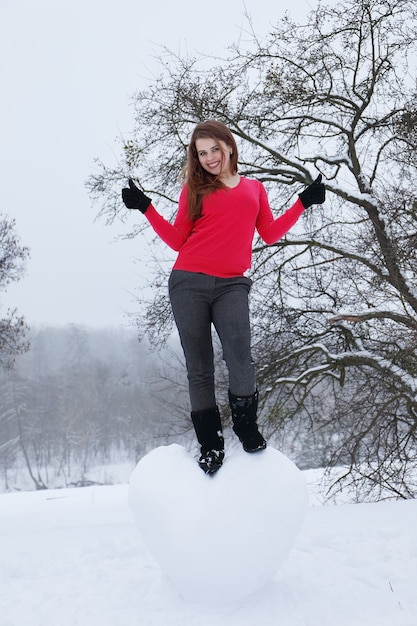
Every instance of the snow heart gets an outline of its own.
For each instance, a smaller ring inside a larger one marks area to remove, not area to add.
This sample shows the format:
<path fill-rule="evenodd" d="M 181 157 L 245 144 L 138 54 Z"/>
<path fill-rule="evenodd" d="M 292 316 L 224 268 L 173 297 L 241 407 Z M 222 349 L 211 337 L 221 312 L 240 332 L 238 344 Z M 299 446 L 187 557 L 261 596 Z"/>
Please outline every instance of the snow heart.
<path fill-rule="evenodd" d="M 308 503 L 307 491 L 303 475 L 289 459 L 271 447 L 253 455 L 240 451 L 226 457 L 223 467 L 213 476 L 205 475 L 194 460 L 182 446 L 174 445 L 156 448 L 139 462 L 131 476 L 129 491 L 129 503 L 143 541 L 181 596 L 189 602 L 214 607 L 236 603 L 265 585 L 273 577 L 288 554 L 299 532 Z"/>

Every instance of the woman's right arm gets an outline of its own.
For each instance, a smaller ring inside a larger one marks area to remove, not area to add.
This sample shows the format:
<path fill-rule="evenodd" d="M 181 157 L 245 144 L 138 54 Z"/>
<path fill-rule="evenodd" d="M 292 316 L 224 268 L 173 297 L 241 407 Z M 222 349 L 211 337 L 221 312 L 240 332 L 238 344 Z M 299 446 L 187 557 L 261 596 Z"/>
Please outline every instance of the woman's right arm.
<path fill-rule="evenodd" d="M 188 217 L 188 209 L 185 189 L 183 187 L 179 200 L 179 205 L 177 215 L 173 224 L 167 221 L 155 208 L 151 202 L 145 213 L 145 216 L 155 231 L 165 243 L 175 251 L 179 251 L 182 246 L 188 238 L 192 231 L 193 223 Z"/>
<path fill-rule="evenodd" d="M 160 214 L 152 204 L 152 200 L 148 197 L 137 187 L 132 179 L 128 180 L 129 187 L 122 188 L 122 199 L 127 208 L 138 210 L 144 214 L 155 231 L 168 246 L 177 251 L 181 248 L 191 233 L 193 227 L 193 223 L 188 217 L 188 207 L 186 186 L 184 186 L 180 195 L 178 212 L 174 224 L 170 223 Z"/>

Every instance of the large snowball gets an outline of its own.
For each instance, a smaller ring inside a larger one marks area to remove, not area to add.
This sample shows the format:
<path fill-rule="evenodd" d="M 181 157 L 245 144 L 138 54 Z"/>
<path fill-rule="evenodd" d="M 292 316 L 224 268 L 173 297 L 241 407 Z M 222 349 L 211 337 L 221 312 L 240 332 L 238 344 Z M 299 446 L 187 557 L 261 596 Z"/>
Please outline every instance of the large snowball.
<path fill-rule="evenodd" d="M 131 476 L 129 492 L 129 504 L 145 544 L 182 597 L 187 601 L 214 607 L 235 603 L 264 586 L 273 577 L 290 550 L 300 529 L 308 502 L 307 490 L 303 475 L 289 459 L 271 447 L 262 452 L 248 454 L 242 451 L 226 457 L 223 467 L 213 476 L 206 476 L 182 446 L 174 445 L 156 448 L 140 461 Z"/>

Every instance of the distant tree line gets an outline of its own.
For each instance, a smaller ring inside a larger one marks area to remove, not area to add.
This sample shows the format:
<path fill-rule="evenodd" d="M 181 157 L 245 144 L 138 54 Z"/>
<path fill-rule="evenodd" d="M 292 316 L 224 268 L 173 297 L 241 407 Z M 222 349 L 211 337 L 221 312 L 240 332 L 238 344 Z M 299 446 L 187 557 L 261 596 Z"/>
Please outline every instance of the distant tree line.
<path fill-rule="evenodd" d="M 61 329 L 47 328 L 30 333 L 31 350 L 17 359 L 14 369 L 0 374 L 0 471 L 4 488 L 10 488 L 10 472 L 17 470 L 28 472 L 35 489 L 47 488 L 51 482 L 66 485 L 73 483 L 84 484 L 92 465 L 124 460 L 135 462 L 152 447 L 170 442 L 173 433 L 178 437 L 187 432 L 188 425 L 184 419 L 185 413 L 181 405 L 183 382 L 167 378 L 161 371 L 163 360 L 150 352 L 144 342 L 139 342 L 133 331 L 117 330 L 93 331 L 77 326 L 71 326 Z M 163 404 L 161 398 L 167 399 L 167 391 L 161 394 L 160 388 L 171 388 L 168 401 Z M 175 371 L 171 364 L 166 362 L 167 371 Z M 164 359 L 169 359 L 169 353 L 165 351 Z"/>

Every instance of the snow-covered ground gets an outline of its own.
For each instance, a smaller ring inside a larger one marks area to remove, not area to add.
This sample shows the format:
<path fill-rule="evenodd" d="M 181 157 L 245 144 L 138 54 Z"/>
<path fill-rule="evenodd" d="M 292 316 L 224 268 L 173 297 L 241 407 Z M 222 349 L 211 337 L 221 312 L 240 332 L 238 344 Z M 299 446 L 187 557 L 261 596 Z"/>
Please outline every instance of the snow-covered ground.
<path fill-rule="evenodd" d="M 290 553 L 272 580 L 259 591 L 233 606 L 214 610 L 200 608 L 182 600 L 145 548 L 128 504 L 129 486 L 125 484 L 110 486 L 0 494 L 0 626 L 169 626 L 368 626 L 417 626 L 417 501 L 407 501 L 361 504 L 321 505 L 317 485 L 318 472 L 305 472 L 310 493 L 310 503 L 302 528 Z M 220 512 L 212 517 L 221 532 L 222 521 Z"/>

